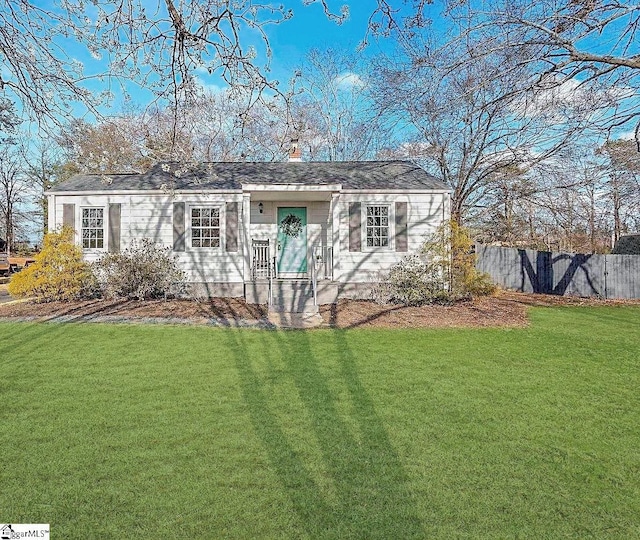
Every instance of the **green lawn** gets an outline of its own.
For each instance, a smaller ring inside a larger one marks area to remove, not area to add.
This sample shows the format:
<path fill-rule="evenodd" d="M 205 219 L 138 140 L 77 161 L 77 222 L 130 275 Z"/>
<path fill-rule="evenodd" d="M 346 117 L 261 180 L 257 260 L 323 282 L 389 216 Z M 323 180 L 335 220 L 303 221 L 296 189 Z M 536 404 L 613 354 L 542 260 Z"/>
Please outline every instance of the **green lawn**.
<path fill-rule="evenodd" d="M 410 331 L 268 331 L 146 326 L 0 323 L 0 522 L 51 523 L 52 538 L 527 538 L 640 538 L 640 307 L 539 308 L 531 311 L 532 325 L 529 329 Z"/>

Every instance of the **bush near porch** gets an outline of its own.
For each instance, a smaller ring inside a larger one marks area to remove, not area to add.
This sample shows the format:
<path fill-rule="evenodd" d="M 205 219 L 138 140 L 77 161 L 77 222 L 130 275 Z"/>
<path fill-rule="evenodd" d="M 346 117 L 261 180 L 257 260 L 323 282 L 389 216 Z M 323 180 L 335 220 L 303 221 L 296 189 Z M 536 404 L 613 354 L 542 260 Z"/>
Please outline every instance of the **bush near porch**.
<path fill-rule="evenodd" d="M 433 235 L 424 242 L 419 252 L 408 255 L 381 275 L 372 292 L 372 299 L 381 304 L 395 304 L 409 306 L 419 306 L 427 304 L 448 304 L 494 294 L 497 289 L 491 282 L 490 277 L 477 271 L 473 248 L 474 244 L 469 231 L 451 219 L 438 228 Z"/>

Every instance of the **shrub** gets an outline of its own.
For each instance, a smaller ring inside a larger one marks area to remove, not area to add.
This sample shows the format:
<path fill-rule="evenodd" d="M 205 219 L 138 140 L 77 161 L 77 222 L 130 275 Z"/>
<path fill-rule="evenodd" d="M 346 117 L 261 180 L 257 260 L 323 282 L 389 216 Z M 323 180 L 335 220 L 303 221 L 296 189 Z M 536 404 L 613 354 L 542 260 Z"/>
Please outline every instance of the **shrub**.
<path fill-rule="evenodd" d="M 379 284 L 374 287 L 373 293 L 375 301 L 382 304 L 400 304 L 410 306 L 417 306 L 429 303 L 445 303 L 449 301 L 444 281 L 440 272 L 434 267 L 421 255 L 413 254 L 405 257 L 398 263 L 391 267 L 388 272 L 384 274 Z"/>
<path fill-rule="evenodd" d="M 178 266 L 176 258 L 171 254 L 171 249 L 158 246 L 150 239 L 145 238 L 138 242 L 134 240 L 129 248 L 119 253 L 107 253 L 92 266 L 100 288 L 105 297 L 111 298 L 146 299 L 159 298 L 182 293 L 185 285 L 185 274 Z"/>
<path fill-rule="evenodd" d="M 373 297 L 376 302 L 416 306 L 433 303 L 449 303 L 460 300 L 491 294 L 496 290 L 486 274 L 479 274 L 475 267 L 475 255 L 472 250 L 472 242 L 467 230 L 452 221 L 440 227 L 432 237 L 424 243 L 419 253 L 407 256 L 381 276 L 380 282 L 373 290 Z"/>
<path fill-rule="evenodd" d="M 83 261 L 82 252 L 78 246 L 74 244 L 74 231 L 70 228 L 65 227 L 61 231 L 48 233 L 44 237 L 42 250 L 36 255 L 34 263 L 13 276 L 9 284 L 8 291 L 13 297 L 35 297 L 42 301 L 67 301 L 92 296 L 95 292 L 95 281 L 89 265 Z"/>
<path fill-rule="evenodd" d="M 439 228 L 434 237 L 424 244 L 421 251 L 427 257 L 435 261 L 440 261 L 443 275 L 447 276 L 447 288 L 454 299 L 489 295 L 495 293 L 496 287 L 491 283 L 489 275 L 479 273 L 476 268 L 476 258 L 474 250 L 474 243 L 467 228 L 462 226 L 453 219 Z"/>

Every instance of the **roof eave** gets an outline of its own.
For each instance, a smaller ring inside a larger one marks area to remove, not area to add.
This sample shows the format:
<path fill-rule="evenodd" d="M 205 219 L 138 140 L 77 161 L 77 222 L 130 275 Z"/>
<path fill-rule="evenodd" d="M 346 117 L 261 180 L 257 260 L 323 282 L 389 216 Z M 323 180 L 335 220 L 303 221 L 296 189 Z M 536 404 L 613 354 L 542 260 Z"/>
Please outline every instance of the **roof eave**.
<path fill-rule="evenodd" d="M 43 192 L 46 195 L 62 195 L 66 196 L 73 195 L 85 196 L 92 195 L 159 195 L 182 194 L 205 193 L 236 194 L 242 194 L 242 189 L 224 189 L 202 188 L 192 189 L 177 189 L 173 190 L 169 189 L 165 190 L 158 189 L 132 190 L 51 190 Z"/>
<path fill-rule="evenodd" d="M 331 184 L 292 183 L 277 184 L 267 183 L 242 183 L 242 190 L 245 192 L 254 192 L 277 191 L 289 192 L 296 191 L 323 192 L 325 191 L 338 192 L 342 191 L 342 184 L 337 183 Z"/>
<path fill-rule="evenodd" d="M 342 193 L 349 194 L 356 194 L 365 192 L 369 193 L 384 194 L 394 194 L 398 193 L 405 194 L 413 193 L 420 194 L 445 193 L 450 193 L 453 191 L 449 188 L 444 189 L 442 188 L 423 188 L 417 189 L 405 188 L 383 189 L 355 189 L 351 188 L 342 190 Z"/>

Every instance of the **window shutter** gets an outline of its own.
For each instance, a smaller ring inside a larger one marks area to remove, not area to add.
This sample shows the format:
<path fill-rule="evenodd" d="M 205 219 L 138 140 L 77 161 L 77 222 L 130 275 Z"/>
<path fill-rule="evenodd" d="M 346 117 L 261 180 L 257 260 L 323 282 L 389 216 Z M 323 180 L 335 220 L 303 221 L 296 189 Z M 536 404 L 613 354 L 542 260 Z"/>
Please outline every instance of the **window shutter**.
<path fill-rule="evenodd" d="M 185 251 L 185 202 L 177 202 L 173 204 L 173 251 Z"/>
<path fill-rule="evenodd" d="M 398 252 L 408 252 L 408 240 L 407 217 L 407 202 L 395 202 L 395 250 Z"/>
<path fill-rule="evenodd" d="M 74 230 L 75 230 L 75 204 L 63 204 L 63 226 L 67 226 Z"/>
<path fill-rule="evenodd" d="M 227 252 L 238 252 L 238 238 L 239 234 L 238 227 L 238 202 L 230 202 L 226 204 L 225 221 L 225 244 Z"/>
<path fill-rule="evenodd" d="M 361 203 L 350 203 L 349 208 L 349 251 L 354 252 L 361 251 Z"/>
<path fill-rule="evenodd" d="M 108 251 L 112 253 L 116 253 L 120 251 L 121 227 L 121 204 L 117 203 L 113 203 L 108 205 L 108 218 L 109 222 L 108 237 Z"/>

